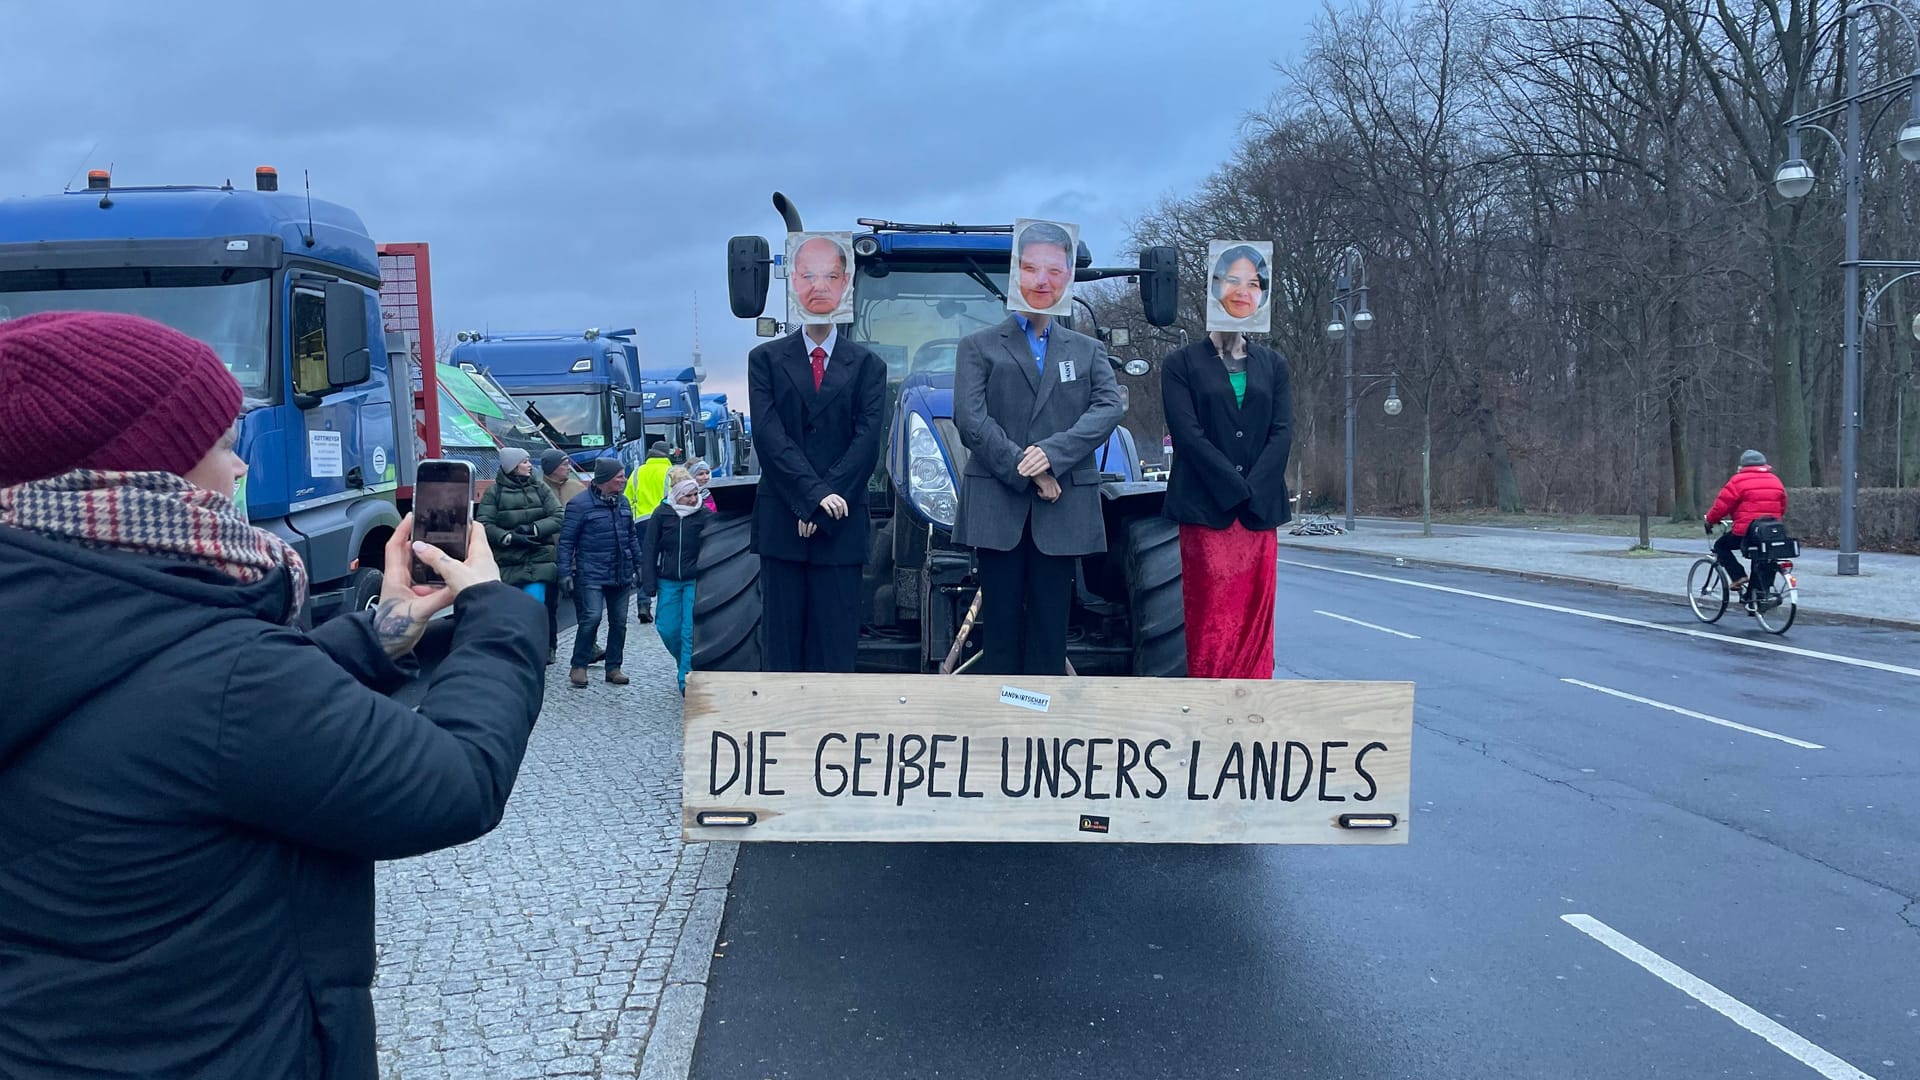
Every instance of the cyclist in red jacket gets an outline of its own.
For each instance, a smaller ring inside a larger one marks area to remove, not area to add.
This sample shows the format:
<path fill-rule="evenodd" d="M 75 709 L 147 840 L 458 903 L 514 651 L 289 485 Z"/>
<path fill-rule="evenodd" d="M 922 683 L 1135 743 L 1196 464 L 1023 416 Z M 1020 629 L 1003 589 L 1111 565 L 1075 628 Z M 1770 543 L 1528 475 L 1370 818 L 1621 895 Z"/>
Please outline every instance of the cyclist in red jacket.
<path fill-rule="evenodd" d="M 1787 508 L 1787 494 L 1783 483 L 1774 473 L 1761 452 L 1749 449 L 1741 455 L 1738 469 L 1720 492 L 1706 516 L 1705 531 L 1711 535 L 1715 522 L 1732 517 L 1732 530 L 1714 542 L 1713 550 L 1729 580 L 1729 588 L 1739 590 L 1747 584 L 1748 575 L 1735 553 L 1740 550 L 1750 525 L 1757 519 L 1766 518 L 1784 519 Z"/>

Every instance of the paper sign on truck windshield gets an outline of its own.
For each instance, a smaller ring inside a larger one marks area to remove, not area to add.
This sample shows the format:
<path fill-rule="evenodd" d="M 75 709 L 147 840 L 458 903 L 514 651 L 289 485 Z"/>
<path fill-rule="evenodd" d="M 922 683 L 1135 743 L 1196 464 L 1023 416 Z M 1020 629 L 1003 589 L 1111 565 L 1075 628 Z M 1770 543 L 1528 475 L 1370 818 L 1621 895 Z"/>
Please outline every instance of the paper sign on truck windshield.
<path fill-rule="evenodd" d="M 683 834 L 689 839 L 808 841 L 1043 841 L 1227 843 L 1403 843 L 1407 842 L 1413 690 L 1408 683 L 1290 682 L 1076 677 L 1022 679 L 1017 689 L 987 677 L 698 672 L 689 678 L 683 763 Z"/>

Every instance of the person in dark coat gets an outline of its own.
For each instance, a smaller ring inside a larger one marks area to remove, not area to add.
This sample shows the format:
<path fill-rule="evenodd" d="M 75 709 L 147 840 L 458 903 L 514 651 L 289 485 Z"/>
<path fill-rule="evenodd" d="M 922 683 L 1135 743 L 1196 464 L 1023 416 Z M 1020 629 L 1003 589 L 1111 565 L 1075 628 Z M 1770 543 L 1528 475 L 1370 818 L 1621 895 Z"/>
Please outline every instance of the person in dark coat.
<path fill-rule="evenodd" d="M 659 507 L 638 525 L 642 533 L 642 596 L 657 597 L 655 625 L 669 652 L 676 659 L 680 689 L 683 695 L 693 656 L 694 605 L 703 530 L 713 511 L 702 502 L 699 484 L 689 476 L 677 480 Z"/>
<path fill-rule="evenodd" d="M 1288 364 L 1284 356 L 1237 333 L 1217 332 L 1172 352 L 1161 364 L 1163 401 L 1174 452 L 1163 512 L 1179 523 L 1189 677 L 1271 679 L 1274 665 L 1274 607 L 1277 584 L 1277 529 L 1292 517 L 1285 475 L 1290 457 L 1292 410 Z"/>
<path fill-rule="evenodd" d="M 532 598 L 501 583 L 480 529 L 473 528 L 465 564 L 423 543 L 410 547 L 448 582 L 431 590 L 409 582 L 410 517 L 385 547 L 385 582 L 376 611 L 346 613 L 307 633 L 294 626 L 308 586 L 302 559 L 273 533 L 251 527 L 231 497 L 247 466 L 234 451 L 242 391 L 211 349 L 155 322 L 111 314 L 51 313 L 0 323 L 0 682 L 8 693 L 0 722 L 0 1076 L 43 1079 L 235 1077 L 375 1080 L 374 865 L 475 840 L 500 821 L 542 699 L 541 612 Z M 432 615 L 452 605 L 451 649 L 417 711 L 385 696 L 410 678 L 410 653 Z"/>
<path fill-rule="evenodd" d="M 500 450 L 500 473 L 480 499 L 475 517 L 485 529 L 504 582 L 522 589 L 546 604 L 550 595 L 558 594 L 556 542 L 563 520 L 563 507 L 544 478 L 535 477 L 529 452 L 514 446 Z M 554 663 L 558 635 L 550 635 L 548 664 Z"/>
<path fill-rule="evenodd" d="M 835 325 L 810 325 L 752 350 L 748 359 L 749 400 L 757 432 L 760 473 L 752 530 L 752 549 L 759 554 L 763 607 L 765 671 L 854 671 L 861 618 L 862 573 L 868 552 L 868 481 L 878 461 L 886 400 L 886 363 L 863 345 L 838 337 Z"/>
<path fill-rule="evenodd" d="M 554 493 L 564 520 L 564 507 L 576 496 L 586 490 L 587 485 L 575 475 L 571 459 L 561 449 L 551 448 L 543 452 L 539 460 L 540 472 L 550 490 Z M 557 529 L 555 540 L 556 560 L 555 585 L 545 591 L 549 625 L 549 666 L 557 659 L 558 612 L 561 599 L 557 581 Z M 596 650 L 594 661 L 604 658 L 604 650 Z"/>
<path fill-rule="evenodd" d="M 1093 457 L 1125 416 L 1118 383 L 1100 342 L 1038 314 L 1016 313 L 1002 323 L 963 337 L 957 350 L 954 405 L 956 426 L 970 454 L 961 479 L 960 501 L 953 535 L 956 543 L 974 547 L 985 628 L 979 670 L 983 674 L 1064 675 L 1075 558 L 1106 550 L 1099 469 Z"/>
<path fill-rule="evenodd" d="M 620 461 L 613 456 L 594 460 L 594 483 L 566 507 L 558 545 L 558 570 L 561 587 L 573 595 L 579 622 L 568 680 L 575 689 L 587 686 L 593 643 L 603 616 L 608 622 L 605 681 L 617 685 L 628 685 L 631 679 L 622 672 L 628 605 L 641 569 L 636 526 L 630 505 L 622 492 L 627 479 Z"/>

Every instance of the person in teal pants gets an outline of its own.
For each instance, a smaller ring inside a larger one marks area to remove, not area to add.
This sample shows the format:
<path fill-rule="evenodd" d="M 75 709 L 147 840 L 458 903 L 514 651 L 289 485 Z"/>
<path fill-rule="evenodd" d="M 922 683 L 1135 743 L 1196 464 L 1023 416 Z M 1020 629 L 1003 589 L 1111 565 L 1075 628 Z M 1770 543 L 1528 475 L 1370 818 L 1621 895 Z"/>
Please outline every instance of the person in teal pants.
<path fill-rule="evenodd" d="M 703 529 L 714 512 L 703 507 L 698 484 L 689 478 L 676 481 L 657 510 L 641 523 L 644 531 L 641 564 L 641 589 L 643 596 L 655 597 L 655 625 L 667 649 L 676 658 L 679 688 L 685 694 L 687 676 L 692 667 L 694 643 L 694 614 L 697 574 Z"/>

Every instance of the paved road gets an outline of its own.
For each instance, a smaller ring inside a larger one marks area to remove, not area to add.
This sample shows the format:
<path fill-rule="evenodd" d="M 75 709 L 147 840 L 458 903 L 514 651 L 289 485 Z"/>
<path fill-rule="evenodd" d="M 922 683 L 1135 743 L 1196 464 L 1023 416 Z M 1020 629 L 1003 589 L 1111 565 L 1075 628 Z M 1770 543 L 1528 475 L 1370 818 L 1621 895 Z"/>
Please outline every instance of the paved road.
<path fill-rule="evenodd" d="M 1920 1073 L 1920 708 L 1920 636 L 1864 627 L 1796 627 L 1786 646 L 1879 665 L 1752 647 L 1779 643 L 1735 620 L 1720 639 L 1669 632 L 1699 630 L 1683 609 L 1631 596 L 1323 554 L 1285 553 L 1279 600 L 1281 677 L 1407 679 L 1417 684 L 1412 844 L 1405 848 L 741 844 L 694 1062 L 694 1077 L 1555 1077 L 1852 1076 L 1824 1052 L 1879 1080 Z M 1648 622 L 1667 631 L 1463 594 L 1494 595 Z M 1742 1017 L 1740 1024 L 1660 979 L 1655 968 Z M 1744 726 L 1735 728 L 1615 695 L 1623 693 Z M 1402 632 L 1407 638 L 1315 613 L 1319 610 Z"/>

